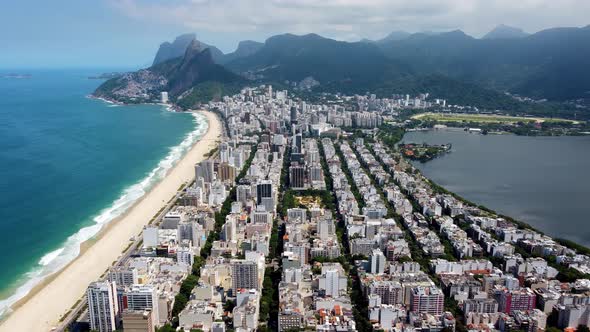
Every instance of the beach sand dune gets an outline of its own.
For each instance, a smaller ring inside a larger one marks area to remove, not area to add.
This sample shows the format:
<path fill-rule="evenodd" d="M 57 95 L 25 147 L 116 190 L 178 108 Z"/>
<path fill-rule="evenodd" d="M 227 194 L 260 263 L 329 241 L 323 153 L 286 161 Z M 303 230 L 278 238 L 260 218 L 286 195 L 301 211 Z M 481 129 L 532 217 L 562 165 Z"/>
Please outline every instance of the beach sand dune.
<path fill-rule="evenodd" d="M 218 144 L 222 131 L 220 122 L 216 115 L 210 112 L 202 111 L 209 123 L 208 131 L 186 154 L 168 174 L 165 178 L 123 215 L 109 224 L 88 247 L 83 250 L 79 257 L 62 270 L 49 278 L 45 283 L 37 288 L 17 305 L 13 312 L 0 324 L 0 331 L 49 331 L 58 324 L 60 317 L 66 313 L 80 299 L 84 296 L 87 286 L 92 282 L 98 279 L 119 257 L 128 244 L 131 237 L 138 235 L 150 220 L 170 199 L 177 191 L 181 185 L 194 180 L 194 164 L 204 159 L 206 154 Z"/>

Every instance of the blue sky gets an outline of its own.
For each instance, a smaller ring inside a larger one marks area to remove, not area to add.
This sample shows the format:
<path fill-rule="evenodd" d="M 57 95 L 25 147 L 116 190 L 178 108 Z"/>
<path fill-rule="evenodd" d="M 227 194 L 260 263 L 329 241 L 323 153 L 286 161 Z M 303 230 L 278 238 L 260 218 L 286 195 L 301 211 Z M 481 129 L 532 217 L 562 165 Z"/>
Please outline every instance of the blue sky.
<path fill-rule="evenodd" d="M 93 0 L 63 0 L 49 1 L 20 0 L 3 2 L 0 6 L 0 39 L 2 43 L 0 55 L 0 68 L 27 67 L 64 67 L 112 66 L 116 65 L 124 67 L 141 65 L 149 63 L 158 46 L 159 41 L 173 37 L 182 28 L 168 24 L 148 24 L 140 20 L 131 19 L 123 13 L 119 12 L 107 1 Z"/>
<path fill-rule="evenodd" d="M 313 32 L 336 39 L 354 41 L 362 38 L 379 39 L 392 30 L 421 31 L 445 31 L 460 29 L 476 37 L 480 37 L 495 26 L 501 23 L 519 27 L 528 32 L 535 32 L 549 27 L 562 26 L 584 26 L 590 24 L 590 0 L 444 0 L 200 0 L 5 0 L 0 5 L 0 68 L 100 67 L 111 68 L 115 67 L 132 68 L 150 64 L 160 43 L 183 33 L 194 32 L 200 40 L 217 46 L 226 53 L 234 50 L 239 40 L 251 39 L 261 41 L 274 34 L 289 32 L 299 34 Z"/>

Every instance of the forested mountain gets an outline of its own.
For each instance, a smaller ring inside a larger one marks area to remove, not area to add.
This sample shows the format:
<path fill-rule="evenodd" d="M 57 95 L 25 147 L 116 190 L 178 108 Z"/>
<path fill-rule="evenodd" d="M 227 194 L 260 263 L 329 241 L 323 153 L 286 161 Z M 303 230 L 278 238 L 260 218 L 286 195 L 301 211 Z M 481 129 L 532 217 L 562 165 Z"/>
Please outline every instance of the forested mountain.
<path fill-rule="evenodd" d="M 315 34 L 311 34 L 300 36 L 289 34 L 270 37 L 261 49 L 252 55 L 235 60 L 226 64 L 227 68 L 240 73 L 248 72 L 257 74 L 267 80 L 284 81 L 300 81 L 307 77 L 312 77 L 323 84 L 337 84 L 370 87 L 373 83 L 409 75 L 408 68 L 393 61 L 385 56 L 377 46 L 370 43 L 360 42 L 351 43 L 325 38 Z"/>
<path fill-rule="evenodd" d="M 215 47 L 199 42 L 191 34 L 179 36 L 174 42 L 162 44 L 152 67 L 108 81 L 97 90 L 97 95 L 130 95 L 135 88 L 135 94 L 149 95 L 167 89 L 172 97 L 194 95 L 194 87 L 204 82 L 216 82 L 208 85 L 223 94 L 225 84 L 231 84 L 233 91 L 243 85 L 269 82 L 294 83 L 313 81 L 313 90 L 348 93 L 360 93 L 371 92 L 386 96 L 396 93 L 430 92 L 433 96 L 446 99 L 450 102 L 494 109 L 519 108 L 518 102 L 504 92 L 558 102 L 582 98 L 590 99 L 590 26 L 582 28 L 555 28 L 528 35 L 516 28 L 500 27 L 481 39 L 474 38 L 459 30 L 439 34 L 429 33 L 408 34 L 398 31 L 379 41 L 344 42 L 322 37 L 316 34 L 298 35 L 286 34 L 270 37 L 263 43 L 248 41 L 241 42 L 235 52 L 224 54 Z"/>
<path fill-rule="evenodd" d="M 234 52 L 226 54 L 224 56 L 221 63 L 227 63 L 240 58 L 244 57 L 249 56 L 259 51 L 264 45 L 264 43 L 257 42 L 255 41 L 247 40 L 239 42 L 237 49 Z"/>
<path fill-rule="evenodd" d="M 245 83 L 245 79 L 214 62 L 211 47 L 193 39 L 181 56 L 161 62 L 149 68 L 130 73 L 108 80 L 96 89 L 93 95 L 123 102 L 142 102 L 158 100 L 160 91 L 167 91 L 173 101 L 179 102 L 184 98 L 183 105 L 188 108 L 203 100 L 195 100 L 191 95 L 200 88 L 202 84 L 209 87 L 215 84 L 226 84 L 239 86 Z"/>
<path fill-rule="evenodd" d="M 465 34 L 459 30 L 432 36 L 416 34 L 402 40 L 381 44 L 382 51 L 391 59 L 405 64 L 418 74 L 429 74 L 436 73 L 503 91 L 509 91 L 537 98 L 547 98 L 553 100 L 563 100 L 590 97 L 590 26 L 582 28 L 559 28 L 545 30 L 526 37 L 507 39 L 476 39 Z"/>
<path fill-rule="evenodd" d="M 157 52 L 152 65 L 156 65 L 172 59 L 178 58 L 183 56 L 187 48 L 192 42 L 196 40 L 196 34 L 184 34 L 175 38 L 175 39 L 172 43 L 166 42 L 162 43 L 159 48 Z M 208 45 L 204 43 L 200 42 L 205 48 L 209 48 L 212 56 L 215 62 L 220 63 L 224 55 L 223 52 L 214 46 Z"/>

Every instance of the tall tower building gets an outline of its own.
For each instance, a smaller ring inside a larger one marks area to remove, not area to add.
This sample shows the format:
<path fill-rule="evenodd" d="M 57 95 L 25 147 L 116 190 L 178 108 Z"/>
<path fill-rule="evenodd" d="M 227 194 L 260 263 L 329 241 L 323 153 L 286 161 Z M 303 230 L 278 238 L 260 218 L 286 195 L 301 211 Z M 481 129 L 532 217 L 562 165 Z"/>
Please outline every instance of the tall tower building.
<path fill-rule="evenodd" d="M 239 185 L 237 186 L 236 195 L 236 200 L 241 203 L 245 205 L 250 198 L 252 197 L 252 189 L 250 185 Z"/>
<path fill-rule="evenodd" d="M 293 165 L 289 167 L 289 175 L 290 187 L 293 188 L 300 189 L 304 189 L 305 185 L 305 170 L 303 166 L 299 165 Z"/>
<path fill-rule="evenodd" d="M 297 153 L 302 153 L 303 148 L 302 143 L 303 143 L 303 139 L 302 134 L 299 133 L 294 136 L 293 145 L 294 143 L 294 148 L 296 148 L 296 151 L 293 151 Z"/>
<path fill-rule="evenodd" d="M 256 184 L 257 205 L 264 205 L 267 211 L 273 211 L 273 194 L 272 181 L 268 180 L 263 180 Z"/>
<path fill-rule="evenodd" d="M 200 162 L 199 164 L 195 165 L 195 178 L 203 177 L 204 181 L 205 182 L 212 183 L 214 179 L 214 161 L 210 159 L 208 159 Z"/>
<path fill-rule="evenodd" d="M 232 149 L 227 142 L 221 142 L 219 146 L 219 157 L 222 163 L 223 162 L 228 163 L 229 161 L 232 150 Z"/>
<path fill-rule="evenodd" d="M 317 231 L 318 237 L 322 240 L 328 240 L 329 238 L 334 236 L 335 232 L 335 227 L 334 222 L 330 219 L 323 219 L 317 223 Z"/>
<path fill-rule="evenodd" d="M 223 162 L 219 164 L 218 169 L 219 180 L 221 181 L 233 183 L 236 177 L 236 170 L 234 166 L 229 164 L 230 163 Z"/>
<path fill-rule="evenodd" d="M 194 254 L 192 244 L 192 242 L 188 240 L 183 240 L 179 245 L 176 252 L 177 256 L 177 262 L 180 264 L 184 264 L 189 267 L 193 265 L 194 263 Z"/>
<path fill-rule="evenodd" d="M 410 295 L 410 299 L 411 311 L 421 314 L 426 313 L 433 315 L 441 315 L 443 311 L 444 307 L 444 296 L 441 290 L 435 287 L 425 287 L 420 286 L 412 288 Z"/>
<path fill-rule="evenodd" d="M 292 106 L 290 110 L 290 119 L 292 124 L 297 123 L 297 116 L 298 116 L 296 107 L 294 106 Z"/>
<path fill-rule="evenodd" d="M 117 325 L 116 317 L 119 312 L 117 297 L 116 284 L 115 282 L 92 282 L 87 289 L 87 301 L 89 314 L 90 326 L 91 330 L 95 330 L 101 332 L 111 332 L 117 329 Z"/>
<path fill-rule="evenodd" d="M 239 289 L 259 289 L 258 271 L 258 267 L 256 263 L 251 261 L 239 260 L 235 260 L 231 262 L 232 274 L 232 288 L 235 295 Z"/>
<path fill-rule="evenodd" d="M 235 240 L 237 236 L 235 219 L 231 218 L 226 221 L 226 222 L 223 227 L 223 239 L 228 242 L 231 241 Z"/>
<path fill-rule="evenodd" d="M 161 91 L 161 103 L 165 104 L 168 103 L 169 99 L 168 92 L 163 91 L 162 93 Z"/>
<path fill-rule="evenodd" d="M 338 266 L 339 267 L 334 266 L 322 267 L 322 274 L 319 279 L 319 283 L 318 285 L 319 289 L 324 290 L 326 296 L 335 297 L 339 295 L 341 291 L 345 291 L 347 286 L 347 278 L 343 273 L 342 268 Z"/>
<path fill-rule="evenodd" d="M 374 249 L 371 254 L 370 257 L 370 261 L 371 265 L 370 268 L 370 272 L 373 274 L 383 274 L 385 269 L 385 263 L 386 261 L 385 256 L 381 250 L 379 249 Z"/>

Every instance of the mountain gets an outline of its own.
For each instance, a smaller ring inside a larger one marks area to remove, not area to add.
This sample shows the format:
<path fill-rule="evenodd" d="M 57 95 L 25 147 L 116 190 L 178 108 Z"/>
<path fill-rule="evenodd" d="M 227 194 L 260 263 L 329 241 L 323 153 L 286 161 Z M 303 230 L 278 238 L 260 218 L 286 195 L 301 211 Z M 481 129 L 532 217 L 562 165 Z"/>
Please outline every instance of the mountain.
<path fill-rule="evenodd" d="M 153 61 L 152 65 L 156 65 L 163 62 L 176 58 L 183 56 L 188 46 L 192 41 L 196 39 L 196 34 L 184 34 L 175 38 L 175 39 L 172 43 L 168 42 L 162 43 L 159 48 Z"/>
<path fill-rule="evenodd" d="M 199 83 L 207 81 L 230 82 L 238 80 L 238 76 L 230 72 L 220 65 L 216 64 L 213 57 L 211 49 L 209 46 L 194 40 L 187 48 L 184 56 L 166 76 L 168 79 L 168 91 L 173 96 L 177 96 Z"/>
<path fill-rule="evenodd" d="M 344 88 L 357 87 L 367 89 L 372 84 L 392 77 L 407 75 L 403 67 L 386 57 L 376 45 L 362 42 L 344 42 L 322 37 L 316 34 L 309 34 L 301 36 L 290 34 L 284 34 L 271 37 L 265 41 L 264 46 L 254 54 L 228 62 L 226 66 L 233 71 L 263 80 L 279 82 L 286 81 L 298 82 L 309 77 L 313 78 L 323 84 L 336 84 Z"/>
<path fill-rule="evenodd" d="M 534 98 L 560 102 L 583 98 L 590 99 L 590 26 L 582 28 L 554 28 L 519 38 L 494 38 L 476 39 L 459 30 L 442 33 L 414 33 L 402 39 L 403 33 L 395 33 L 378 42 L 345 42 L 322 37 L 316 34 L 299 35 L 285 34 L 270 37 L 263 43 L 243 40 L 234 52 L 225 55 L 214 47 L 200 42 L 192 35 L 179 36 L 173 43 L 163 43 L 152 67 L 108 80 L 96 90 L 94 95 L 125 102 L 141 102 L 157 100 L 160 91 L 168 91 L 172 100 L 186 108 L 236 90 L 248 83 L 243 77 L 253 80 L 251 84 L 266 83 L 274 84 L 312 82 L 314 91 L 340 92 L 350 94 L 372 91 L 382 96 L 389 96 L 393 93 L 429 92 L 438 98 L 448 99 L 449 103 L 459 103 L 491 109 L 517 109 L 522 106 L 504 91 Z"/>
<path fill-rule="evenodd" d="M 482 39 L 510 39 L 523 38 L 530 35 L 521 29 L 501 24 L 499 25 L 482 37 Z"/>
<path fill-rule="evenodd" d="M 314 87 L 314 91 L 353 94 L 375 93 L 380 96 L 390 96 L 394 93 L 405 93 L 416 94 L 426 92 L 437 98 L 448 99 L 449 103 L 478 106 L 486 108 L 501 109 L 509 104 L 512 109 L 517 101 L 501 92 L 483 88 L 477 84 L 467 83 L 441 74 L 416 71 L 402 62 L 388 58 L 380 47 L 373 43 L 361 42 L 342 42 L 312 34 L 300 36 L 289 34 L 270 37 L 257 53 L 227 63 L 226 67 L 237 73 L 245 74 L 261 82 L 299 82 L 312 77 L 320 83 Z M 456 43 L 460 41 L 467 43 L 474 39 L 459 31 L 455 31 L 439 37 L 440 44 Z M 408 36 L 417 42 L 433 36 L 420 33 Z"/>
<path fill-rule="evenodd" d="M 202 86 L 217 86 L 219 91 L 225 88 L 239 89 L 245 82 L 241 77 L 229 71 L 214 61 L 212 49 L 210 46 L 193 39 L 182 55 L 156 64 L 149 68 L 130 73 L 108 80 L 98 87 L 94 93 L 95 96 L 117 101 L 129 103 L 151 102 L 159 100 L 159 92 L 168 91 L 171 99 L 185 108 L 189 108 L 201 102 L 205 102 L 218 96 L 214 91 L 206 93 L 207 100 L 201 99 L 203 92 Z"/>
<path fill-rule="evenodd" d="M 403 40 L 407 38 L 411 35 L 411 33 L 404 31 L 398 30 L 392 32 L 385 37 L 377 41 L 377 43 L 387 43 L 387 42 Z"/>
<path fill-rule="evenodd" d="M 157 52 L 152 65 L 156 65 L 172 59 L 181 57 L 184 55 L 187 48 L 193 41 L 197 40 L 195 34 L 191 33 L 187 34 L 184 34 L 177 37 L 175 39 L 172 43 L 168 42 L 165 42 L 161 44 Z M 213 58 L 216 63 L 221 63 L 224 56 L 223 52 L 214 46 L 208 45 L 204 43 L 200 43 L 207 48 L 210 48 L 211 52 Z"/>
<path fill-rule="evenodd" d="M 225 56 L 223 52 L 221 50 L 214 46 L 203 43 L 202 43 L 204 46 L 210 50 L 213 61 L 218 64 L 222 64 L 224 62 L 224 58 Z"/>
<path fill-rule="evenodd" d="M 265 45 L 262 43 L 250 40 L 240 41 L 237 48 L 234 52 L 226 54 L 223 58 L 222 63 L 227 63 L 239 58 L 249 56 L 255 53 L 261 49 Z"/>
<path fill-rule="evenodd" d="M 414 34 L 404 40 L 379 44 L 382 50 L 391 60 L 404 63 L 417 74 L 442 74 L 462 81 L 475 83 L 488 88 L 516 93 L 536 98 L 545 98 L 558 101 L 580 98 L 590 98 L 590 26 L 582 28 L 559 28 L 545 30 L 522 38 L 496 39 L 476 39 L 467 35 L 459 30 L 435 35 Z"/>

